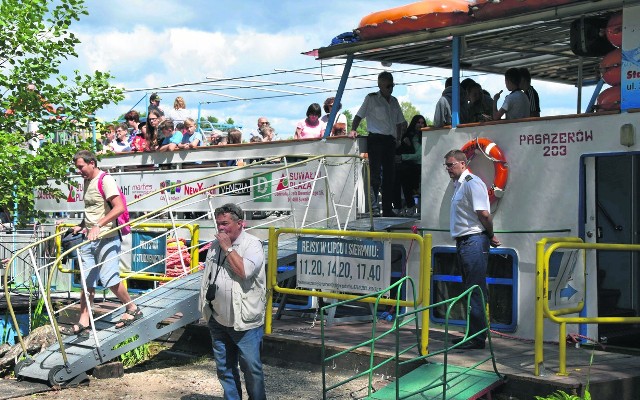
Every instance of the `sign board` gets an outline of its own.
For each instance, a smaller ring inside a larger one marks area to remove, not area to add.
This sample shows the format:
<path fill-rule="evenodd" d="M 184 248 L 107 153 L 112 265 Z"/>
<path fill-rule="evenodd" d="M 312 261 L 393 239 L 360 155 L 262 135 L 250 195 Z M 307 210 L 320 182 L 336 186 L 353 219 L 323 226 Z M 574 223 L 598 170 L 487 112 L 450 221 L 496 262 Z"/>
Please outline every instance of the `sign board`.
<path fill-rule="evenodd" d="M 182 204 L 177 205 L 175 210 L 182 212 L 206 212 L 210 210 L 209 199 L 216 205 L 231 202 L 241 204 L 245 211 L 277 210 L 290 211 L 294 208 L 315 210 L 322 215 L 326 215 L 326 200 L 329 195 L 339 204 L 350 204 L 355 190 L 356 179 L 353 174 L 360 170 L 353 167 L 353 163 L 341 162 L 320 169 L 318 160 L 307 165 L 278 170 L 273 170 L 280 165 L 258 166 L 240 170 L 230 170 L 222 175 L 224 169 L 214 168 L 171 170 L 115 172 L 111 174 L 126 197 L 130 212 L 144 212 L 154 210 L 166 205 L 185 200 Z M 60 188 L 67 197 L 58 201 L 47 194 L 36 190 L 35 197 L 35 205 L 37 209 L 46 212 L 82 212 L 84 208 L 84 181 L 77 175 L 73 177 L 76 184 L 68 187 L 57 185 L 51 180 L 51 186 Z M 195 194 L 194 198 L 185 199 Z"/>
<path fill-rule="evenodd" d="M 390 260 L 391 246 L 390 242 L 356 239 L 299 237 L 297 244 L 297 286 L 324 291 L 336 291 L 366 294 L 385 289 L 390 285 L 391 265 Z"/>
<path fill-rule="evenodd" d="M 623 13 L 623 31 L 622 54 L 622 70 L 621 93 L 621 109 L 626 110 L 636 108 L 640 108 L 640 12 L 640 6 L 625 7 Z"/>
<path fill-rule="evenodd" d="M 139 271 L 144 270 L 144 273 L 154 273 L 165 274 L 165 264 L 164 260 L 166 256 L 166 237 L 163 232 L 154 232 L 132 231 L 132 253 L 131 258 L 132 264 L 131 266 L 133 271 Z"/>

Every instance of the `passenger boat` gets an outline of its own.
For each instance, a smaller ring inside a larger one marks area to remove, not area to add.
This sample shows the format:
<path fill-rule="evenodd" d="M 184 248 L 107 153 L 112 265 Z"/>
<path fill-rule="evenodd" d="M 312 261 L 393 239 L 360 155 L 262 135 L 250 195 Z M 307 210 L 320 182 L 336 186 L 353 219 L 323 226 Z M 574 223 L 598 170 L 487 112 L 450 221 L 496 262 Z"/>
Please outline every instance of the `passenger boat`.
<path fill-rule="evenodd" d="M 572 318 L 565 332 L 594 340 L 633 346 L 638 333 L 636 316 L 640 315 L 640 281 L 636 277 L 640 262 L 637 251 L 640 243 L 640 204 L 636 200 L 640 192 L 640 145 L 637 134 L 640 124 L 640 64 L 637 60 L 640 25 L 640 2 L 619 0 L 587 1 L 538 1 L 504 0 L 480 2 L 471 5 L 472 22 L 429 31 L 420 30 L 397 37 L 391 42 L 385 37 L 342 46 L 319 48 L 318 59 L 346 58 L 348 67 L 352 60 L 380 61 L 385 65 L 407 64 L 437 67 L 453 65 L 455 93 L 458 83 L 457 71 L 503 74 L 510 67 L 529 67 L 533 79 L 564 83 L 578 88 L 580 95 L 590 88 L 594 88 L 587 112 L 578 102 L 578 113 L 520 120 L 496 121 L 424 130 L 422 141 L 423 157 L 421 229 L 433 235 L 433 273 L 433 302 L 452 294 L 453 286 L 460 274 L 450 263 L 455 247 L 448 233 L 449 201 L 452 189 L 449 177 L 441 170 L 443 156 L 451 149 L 469 149 L 469 143 L 484 141 L 498 145 L 508 167 L 508 177 L 502 197 L 494 200 L 493 215 L 495 228 L 504 245 L 491 251 L 489 273 L 509 280 L 504 287 L 497 280 L 489 283 L 493 327 L 520 338 L 564 341 L 564 332 L 546 318 L 538 317 L 537 300 L 548 295 L 550 313 L 567 314 Z M 495 161 L 482 155 L 487 149 L 477 145 L 471 167 L 491 188 L 496 182 Z M 540 271 L 540 246 L 552 237 L 570 238 L 583 244 L 574 246 L 564 243 L 565 248 L 554 253 L 549 262 L 550 270 Z M 606 34 L 616 51 L 607 57 L 575 54 L 571 49 L 588 41 L 602 39 Z M 598 30 L 595 38 L 585 31 L 571 33 L 580 20 L 603 20 L 605 29 Z M 543 362 L 536 358 L 536 372 L 543 370 Z M 605 81 L 613 86 L 602 90 L 601 72 Z M 539 283 L 540 276 L 548 273 L 548 283 Z"/>
<path fill-rule="evenodd" d="M 417 280 L 433 271 L 422 301 L 434 303 L 459 293 L 460 272 L 454 262 L 455 245 L 449 234 L 449 208 L 453 185 L 442 167 L 443 157 L 450 149 L 465 149 L 473 159 L 469 167 L 493 189 L 492 208 L 495 230 L 503 245 L 490 251 L 489 280 L 491 329 L 496 333 L 536 342 L 536 353 L 527 363 L 537 376 L 545 373 L 544 358 L 538 354 L 537 343 L 544 341 L 565 342 L 566 337 L 637 347 L 640 283 L 638 276 L 640 241 L 640 144 L 637 131 L 640 126 L 640 69 L 637 60 L 640 26 L 640 0 L 617 0 L 546 2 L 507 1 L 478 3 L 474 16 L 460 10 L 441 15 L 446 23 L 427 27 L 365 33 L 364 41 L 318 49 L 318 59 L 347 58 L 340 88 L 344 88 L 354 59 L 432 67 L 451 66 L 481 73 L 503 74 L 508 67 L 528 66 L 533 79 L 557 82 L 577 87 L 581 95 L 588 87 L 596 87 L 590 100 L 599 113 L 581 111 L 575 114 L 471 124 L 425 129 L 422 134 L 421 215 L 416 227 L 433 241 L 423 256 L 415 252 L 397 272 Z M 103 159 L 100 165 L 111 169 L 132 206 L 132 211 L 163 219 L 173 233 L 187 231 L 186 225 L 176 226 L 175 213 L 200 213 L 196 220 L 205 227 L 202 237 L 213 238 L 213 223 L 206 222 L 217 201 L 241 202 L 246 210 L 290 212 L 284 217 L 264 224 L 300 228 L 337 226 L 348 230 L 356 224 L 356 213 L 368 191 L 361 176 L 362 163 L 326 162 L 319 153 L 358 160 L 364 144 L 344 137 L 320 140 L 235 145 L 227 148 L 205 148 L 190 152 L 125 154 Z M 572 52 L 570 26 L 582 18 L 619 18 L 610 24 L 614 42 L 621 36 L 620 84 L 600 92 L 600 56 L 577 56 Z M 70 189 L 66 204 L 35 194 L 42 211 L 78 213 L 81 185 Z M 90 345 L 81 367 L 61 363 L 42 375 L 55 383 L 73 378 L 72 374 L 96 360 Z M 385 21 L 408 21 L 418 13 L 405 10 L 367 18 L 359 29 Z M 228 168 L 209 163 L 232 158 L 266 158 L 262 164 Z M 300 249 L 271 249 L 270 266 L 280 261 L 295 262 Z M 369 218 L 368 231 L 389 229 L 389 220 Z M 499 4 L 528 7 L 517 12 L 496 13 Z M 101 348 L 114 350 L 123 337 L 110 338 Z M 442 316 L 436 312 L 426 317 L 427 323 L 442 323 Z M 412 220 L 402 220 L 399 229 L 411 229 Z M 291 164 L 291 154 L 308 159 Z M 457 324 L 464 327 L 464 314 L 459 312 Z M 454 76 L 454 92 L 459 88 L 459 76 Z M 402 32 L 391 45 L 385 40 Z M 252 228 L 261 224 L 247 217 Z M 339 88 L 335 101 L 339 102 L 343 91 Z M 560 318 L 570 318 L 568 324 L 558 323 Z M 385 272 L 391 275 L 391 266 L 385 263 Z M 400 252 L 412 251 L 406 244 Z M 568 374 L 561 366 L 557 374 Z M 431 256 L 431 264 L 421 264 Z M 453 105 L 454 116 L 460 111 Z"/>

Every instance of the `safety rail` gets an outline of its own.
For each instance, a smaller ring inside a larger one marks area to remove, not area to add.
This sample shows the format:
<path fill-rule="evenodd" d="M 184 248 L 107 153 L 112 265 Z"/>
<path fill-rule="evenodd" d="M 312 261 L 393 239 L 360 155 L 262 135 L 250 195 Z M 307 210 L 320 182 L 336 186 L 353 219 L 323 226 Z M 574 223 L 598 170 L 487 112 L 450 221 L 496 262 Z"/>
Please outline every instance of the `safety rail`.
<path fill-rule="evenodd" d="M 599 243 L 584 243 L 579 237 L 563 237 L 559 238 L 544 238 L 536 243 L 536 295 L 535 314 L 534 375 L 539 376 L 544 373 L 544 318 L 559 325 L 559 333 L 558 337 L 559 347 L 559 366 L 557 375 L 564 376 L 568 375 L 566 367 L 566 324 L 600 324 L 605 323 L 628 324 L 635 324 L 640 323 L 640 317 L 586 317 L 576 316 L 566 317 L 562 315 L 580 313 L 584 308 L 584 302 L 579 302 L 576 306 L 559 309 L 551 310 L 549 304 L 549 263 L 552 253 L 558 249 L 620 251 L 627 251 L 640 252 L 640 245 Z M 587 296 L 586 278 L 583 293 Z M 586 276 L 586 260 L 584 260 L 584 273 Z"/>
<path fill-rule="evenodd" d="M 130 220 L 127 224 L 136 229 L 167 229 L 165 236 L 172 234 L 177 239 L 179 230 L 185 229 L 192 233 L 192 245 L 185 250 L 191 251 L 193 265 L 183 267 L 183 274 L 173 279 L 155 275 L 145 275 L 143 271 L 121 274 L 124 279 L 132 279 L 160 281 L 165 282 L 181 278 L 195 271 L 197 265 L 199 247 L 211 242 L 199 243 L 199 229 L 198 222 L 213 215 L 215 209 L 214 202 L 219 205 L 230 200 L 229 195 L 233 195 L 237 189 L 227 188 L 246 178 L 242 178 L 212 185 L 203 185 L 200 189 L 171 202 L 165 197 L 167 204 Z M 213 177 L 218 177 L 231 172 L 249 170 L 245 172 L 251 177 L 265 176 L 276 171 L 288 171 L 292 168 L 318 162 L 317 171 L 324 167 L 324 175 L 316 172 L 313 179 L 306 183 L 313 189 L 318 182 L 322 181 L 325 185 L 325 219 L 309 221 L 307 210 L 311 201 L 311 195 L 308 202 L 304 204 L 305 210 L 300 221 L 296 221 L 293 203 L 291 207 L 294 226 L 309 224 L 329 223 L 344 227 L 356 216 L 351 213 L 355 209 L 357 192 L 352 186 L 353 193 L 349 195 L 349 202 L 344 205 L 337 204 L 336 199 L 343 199 L 331 189 L 327 160 L 335 158 L 348 159 L 348 175 L 353 175 L 357 187 L 359 182 L 358 178 L 362 168 L 363 159 L 355 155 L 336 155 L 302 156 L 306 159 L 295 162 L 287 162 L 286 157 L 276 157 L 266 158 L 255 163 L 214 172 L 203 177 L 196 179 L 163 186 L 159 189 L 129 202 L 129 206 L 167 190 Z M 41 271 L 49 271 L 47 277 L 52 278 L 55 269 L 63 273 L 74 273 L 82 271 L 63 267 L 62 260 L 88 242 L 80 243 L 58 254 L 54 261 L 40 267 L 34 254 L 34 249 L 43 244 L 60 249 L 60 239 L 64 232 L 62 228 L 70 224 L 64 224 L 56 228 L 55 234 L 16 251 L 9 261 L 10 265 L 16 258 L 26 254 L 31 261 L 40 291 L 45 300 L 44 305 L 56 336 L 62 358 L 67 365 L 68 360 L 53 308 L 51 297 L 51 278 L 46 283 L 42 281 Z M 207 201 L 208 211 L 190 221 L 178 220 L 177 215 L 183 205 L 195 201 Z M 7 307 L 16 328 L 18 324 L 11 302 L 11 294 L 7 283 L 9 270 L 5 270 L 4 278 Z M 96 345 L 99 346 L 92 313 L 90 313 L 90 323 Z M 17 337 L 26 356 L 27 350 L 22 335 L 17 328 Z M 285 186 L 277 191 L 291 193 L 299 183 Z M 251 173 L 256 166 L 267 166 L 271 169 L 266 172 Z M 168 215 L 170 222 L 158 223 L 151 220 Z M 348 208 L 348 212 L 342 212 L 343 219 L 338 217 L 340 206 Z M 106 235 L 119 231 L 118 226 L 101 234 Z M 277 159 L 283 159 L 284 163 L 267 165 Z M 126 306 L 125 304 L 107 314 L 112 314 Z M 87 291 L 84 280 L 82 278 L 82 291 Z M 272 224 L 285 218 L 276 218 Z M 337 187 L 336 192 L 345 189 Z"/>
<path fill-rule="evenodd" d="M 412 398 L 417 395 L 421 398 L 437 398 L 433 391 L 441 392 L 441 399 L 447 399 L 447 391 L 458 392 L 460 387 L 464 390 L 472 390 L 485 393 L 503 382 L 504 378 L 498 371 L 491 342 L 491 333 L 488 326 L 473 335 L 469 335 L 469 325 L 467 321 L 464 339 L 457 344 L 450 344 L 449 335 L 449 321 L 452 310 L 460 301 L 465 301 L 467 310 L 470 309 L 471 296 L 474 291 L 482 293 L 477 284 L 457 296 L 437 303 L 419 307 L 414 303 L 413 310 L 402 313 L 400 295 L 402 286 L 409 286 L 415 297 L 415 285 L 412 277 L 404 277 L 386 289 L 325 306 L 321 310 L 321 334 L 322 346 L 321 350 L 323 381 L 323 399 L 327 399 L 328 392 L 354 380 L 367 376 L 367 398 L 393 398 L 397 399 Z M 328 356 L 324 317 L 333 308 L 344 306 L 356 301 L 373 301 L 376 307 L 394 290 L 396 294 L 394 318 L 390 327 L 378 333 L 377 320 L 372 321 L 371 338 Z M 431 309 L 446 306 L 444 329 L 444 347 L 440 350 L 412 355 L 418 347 L 428 348 L 428 335 L 419 335 L 419 315 L 426 319 Z M 369 358 L 368 368 L 331 385 L 327 385 L 327 366 L 336 363 L 337 359 L 363 348 L 368 348 Z M 466 367 L 454 367 L 448 365 L 448 353 L 463 345 L 476 337 L 486 333 L 489 355 Z M 372 397 L 374 373 L 392 362 L 396 381 L 386 389 L 381 397 Z M 428 363 L 419 374 L 418 379 L 419 383 L 406 384 L 415 390 L 409 392 L 406 387 L 401 389 L 403 371 L 413 369 L 417 364 L 426 362 L 437 355 L 443 355 L 443 364 Z M 376 351 L 376 344 L 389 337 L 394 339 L 395 349 L 392 355 L 384 356 L 381 351 Z M 416 342 L 406 343 L 406 338 L 401 338 L 401 332 L 410 330 L 415 334 Z M 477 371 L 477 367 L 491 360 L 493 373 Z M 472 371 L 478 381 L 467 379 Z M 381 360 L 376 363 L 376 357 Z M 486 306 L 482 298 L 485 311 Z"/>
<path fill-rule="evenodd" d="M 418 298 L 414 297 L 414 301 L 401 300 L 399 304 L 401 307 L 413 307 L 414 303 L 421 304 L 428 304 L 430 296 L 431 264 L 431 245 L 432 237 L 429 233 L 422 236 L 411 233 L 372 232 L 356 231 L 282 228 L 278 229 L 271 227 L 269 231 L 268 252 L 267 285 L 267 293 L 278 292 L 276 293 L 337 299 L 342 300 L 359 299 L 360 302 L 369 303 L 379 302 L 380 304 L 392 306 L 398 305 L 395 299 L 376 299 L 366 296 L 361 296 L 343 292 L 288 288 L 279 286 L 277 280 L 277 262 L 279 237 L 284 234 L 341 237 L 347 237 L 377 239 L 389 241 L 394 240 L 408 240 L 418 242 L 419 256 L 419 287 Z M 429 327 L 429 318 L 426 313 L 422 318 L 421 327 L 423 342 L 422 352 L 426 353 L 427 349 L 426 345 Z M 267 312 L 265 320 L 265 334 L 271 334 L 273 315 Z M 267 311 L 273 306 L 273 296 L 267 295 Z"/>

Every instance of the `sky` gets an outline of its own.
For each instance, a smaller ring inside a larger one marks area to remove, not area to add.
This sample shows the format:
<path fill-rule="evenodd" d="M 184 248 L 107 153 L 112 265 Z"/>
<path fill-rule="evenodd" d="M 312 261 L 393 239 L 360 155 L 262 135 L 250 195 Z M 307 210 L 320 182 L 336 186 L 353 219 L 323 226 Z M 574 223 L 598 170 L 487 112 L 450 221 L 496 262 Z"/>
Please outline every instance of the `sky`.
<path fill-rule="evenodd" d="M 149 94 L 157 91 L 162 97 L 161 107 L 170 109 L 176 96 L 182 96 L 186 101 L 188 111 L 195 117 L 213 115 L 222 121 L 231 118 L 242 127 L 245 140 L 255 128 L 258 117 L 267 116 L 280 139 L 292 137 L 297 122 L 305 117 L 308 106 L 312 103 L 322 104 L 327 97 L 335 95 L 344 62 L 337 60 L 320 61 L 300 53 L 328 45 L 333 37 L 356 28 L 361 18 L 372 12 L 407 4 L 409 0 L 327 0 L 320 2 L 293 0 L 249 0 L 231 1 L 209 0 L 156 0 L 152 2 L 139 0 L 87 0 L 88 14 L 70 27 L 82 42 L 77 48 L 78 57 L 64 66 L 68 71 L 75 69 L 85 72 L 100 70 L 114 75 L 113 84 L 126 90 L 125 99 L 98 112 L 98 117 L 108 121 L 115 120 L 131 108 L 145 112 Z M 386 69 L 394 73 L 396 85 L 394 95 L 401 101 L 410 101 L 426 118 L 433 119 L 434 110 L 450 71 L 439 69 L 423 69 L 424 81 L 415 83 L 416 76 L 407 76 L 399 72 L 411 66 L 394 65 Z M 539 93 L 543 116 L 576 113 L 576 91 L 574 87 L 533 80 L 532 84 Z M 349 80 L 342 101 L 343 108 L 355 114 L 367 93 L 377 90 L 375 77 L 384 67 L 377 63 L 357 63 L 350 74 L 363 77 Z M 503 76 L 483 75 L 473 78 L 492 94 L 504 89 Z M 240 89 L 240 86 L 263 85 L 261 90 Z M 296 85 L 271 85 L 286 82 Z"/>

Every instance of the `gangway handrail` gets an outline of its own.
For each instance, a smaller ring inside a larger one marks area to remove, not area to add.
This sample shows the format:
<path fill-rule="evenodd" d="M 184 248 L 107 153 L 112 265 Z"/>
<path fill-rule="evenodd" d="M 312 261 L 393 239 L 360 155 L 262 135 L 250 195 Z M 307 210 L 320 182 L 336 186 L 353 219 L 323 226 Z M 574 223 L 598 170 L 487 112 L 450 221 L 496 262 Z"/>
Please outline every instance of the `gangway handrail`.
<path fill-rule="evenodd" d="M 549 263 L 552 253 L 558 249 L 626 251 L 640 252 L 640 245 L 608 243 L 584 243 L 580 237 L 565 237 L 563 238 L 544 238 L 536 243 L 536 292 L 535 316 L 534 373 L 537 377 L 543 374 L 544 366 L 543 326 L 545 318 L 559 325 L 559 333 L 558 337 L 559 347 L 559 366 L 557 375 L 564 376 L 568 375 L 566 368 L 566 324 L 596 324 L 607 323 L 630 324 L 640 323 L 640 317 L 567 317 L 563 315 L 578 313 L 584 309 L 584 301 L 578 302 L 577 306 L 552 310 L 549 305 L 549 295 L 548 291 L 549 281 Z M 586 297 L 587 289 L 587 281 L 585 278 L 583 292 Z M 584 259 L 583 272 L 586 276 L 586 259 Z M 545 249 L 547 243 L 552 243 L 549 247 Z"/>
<path fill-rule="evenodd" d="M 254 163 L 227 169 L 202 177 L 166 186 L 130 202 L 132 204 L 143 200 L 160 192 L 186 184 L 244 169 L 269 163 L 274 160 L 286 157 L 305 157 L 300 161 L 289 163 L 285 160 L 284 165 L 278 166 L 274 165 L 269 171 L 256 173 L 252 176 L 262 176 L 274 172 L 318 161 L 322 162 L 328 158 L 342 158 L 363 159 L 359 155 L 349 154 L 325 154 L 321 155 L 293 154 L 268 158 Z M 52 265 L 47 284 L 39 284 L 41 290 L 45 299 L 48 314 L 51 315 L 51 323 L 57 337 L 58 345 L 65 363 L 67 362 L 64 346 L 53 310 L 50 297 L 53 272 L 55 267 L 59 267 L 60 271 L 68 273 L 75 271 L 62 268 L 61 260 L 75 250 L 78 250 L 86 241 L 66 250 L 58 255 Z M 137 227 L 145 225 L 145 221 L 156 217 L 167 211 L 173 213 L 172 209 L 210 190 L 232 185 L 242 179 L 232 181 L 213 185 L 202 188 L 187 196 L 130 220 L 126 225 Z M 53 239 L 59 245 L 59 239 L 64 232 L 57 227 L 55 234 L 16 251 L 8 262 L 13 263 L 16 258 L 26 252 L 30 252 L 33 248 Z M 6 298 L 14 326 L 18 326 L 17 319 L 10 301 L 10 297 L 8 281 L 8 268 L 4 276 Z M 172 217 L 172 223 L 167 225 L 174 230 L 184 228 L 188 229 L 187 224 L 177 225 Z M 18 338 L 24 354 L 27 354 L 27 349 L 21 334 L 18 329 Z M 100 237 L 119 231 L 122 226 L 118 226 L 101 233 Z M 206 198 L 210 201 L 212 197 L 218 197 L 208 194 Z M 32 262 L 33 268 L 39 271 L 36 263 Z M 164 280 L 161 276 L 154 278 L 159 281 Z M 198 228 L 193 231 L 197 239 Z M 196 252 L 194 259 L 198 260 Z M 35 275 L 40 276 L 39 272 Z"/>
<path fill-rule="evenodd" d="M 402 278 L 390 286 L 382 290 L 339 302 L 324 306 L 321 310 L 321 337 L 322 343 L 321 350 L 323 381 L 323 399 L 327 399 L 327 392 L 358 378 L 368 375 L 367 397 L 372 395 L 373 375 L 375 371 L 392 362 L 394 363 L 395 383 L 395 399 L 408 398 L 412 396 L 437 387 L 442 387 L 442 398 L 446 399 L 448 384 L 491 359 L 493 371 L 501 381 L 505 377 L 498 372 L 491 340 L 491 332 L 487 323 L 483 329 L 473 334 L 469 335 L 469 320 L 466 321 L 465 334 L 460 342 L 450 345 L 449 340 L 449 321 L 452 310 L 461 300 L 466 299 L 466 310 L 471 308 L 471 297 L 474 292 L 479 293 L 483 304 L 482 310 L 486 310 L 486 305 L 480 287 L 475 285 L 467 289 L 457 296 L 435 303 L 418 307 L 418 302 L 414 303 L 412 311 L 401 312 L 401 287 L 410 285 L 415 299 L 415 284 L 412 278 L 408 276 Z M 392 326 L 381 333 L 377 333 L 377 320 L 373 320 L 371 331 L 371 338 L 329 356 L 326 355 L 326 348 L 324 315 L 328 314 L 328 310 L 354 302 L 374 298 L 376 308 L 387 294 L 395 290 L 396 294 L 396 304 Z M 404 393 L 400 397 L 400 370 L 402 366 L 422 361 L 443 354 L 443 372 L 441 376 L 411 393 Z M 418 333 L 418 315 L 428 316 L 429 310 L 447 305 L 445 316 L 444 348 L 433 352 L 421 352 L 417 355 L 401 361 L 401 357 L 419 346 L 428 348 L 428 334 L 421 338 Z M 326 365 L 330 362 L 334 362 L 338 358 L 365 346 L 369 347 L 369 364 L 366 370 L 358 371 L 352 376 L 328 386 L 326 380 Z M 453 373 L 448 373 L 448 353 L 486 332 L 489 351 L 489 355 Z M 395 334 L 395 353 L 374 365 L 374 356 L 382 356 L 375 352 L 375 342 L 392 334 Z M 411 329 L 415 332 L 416 342 L 401 348 L 401 340 L 400 333 L 402 328 L 411 324 L 416 325 Z"/>

